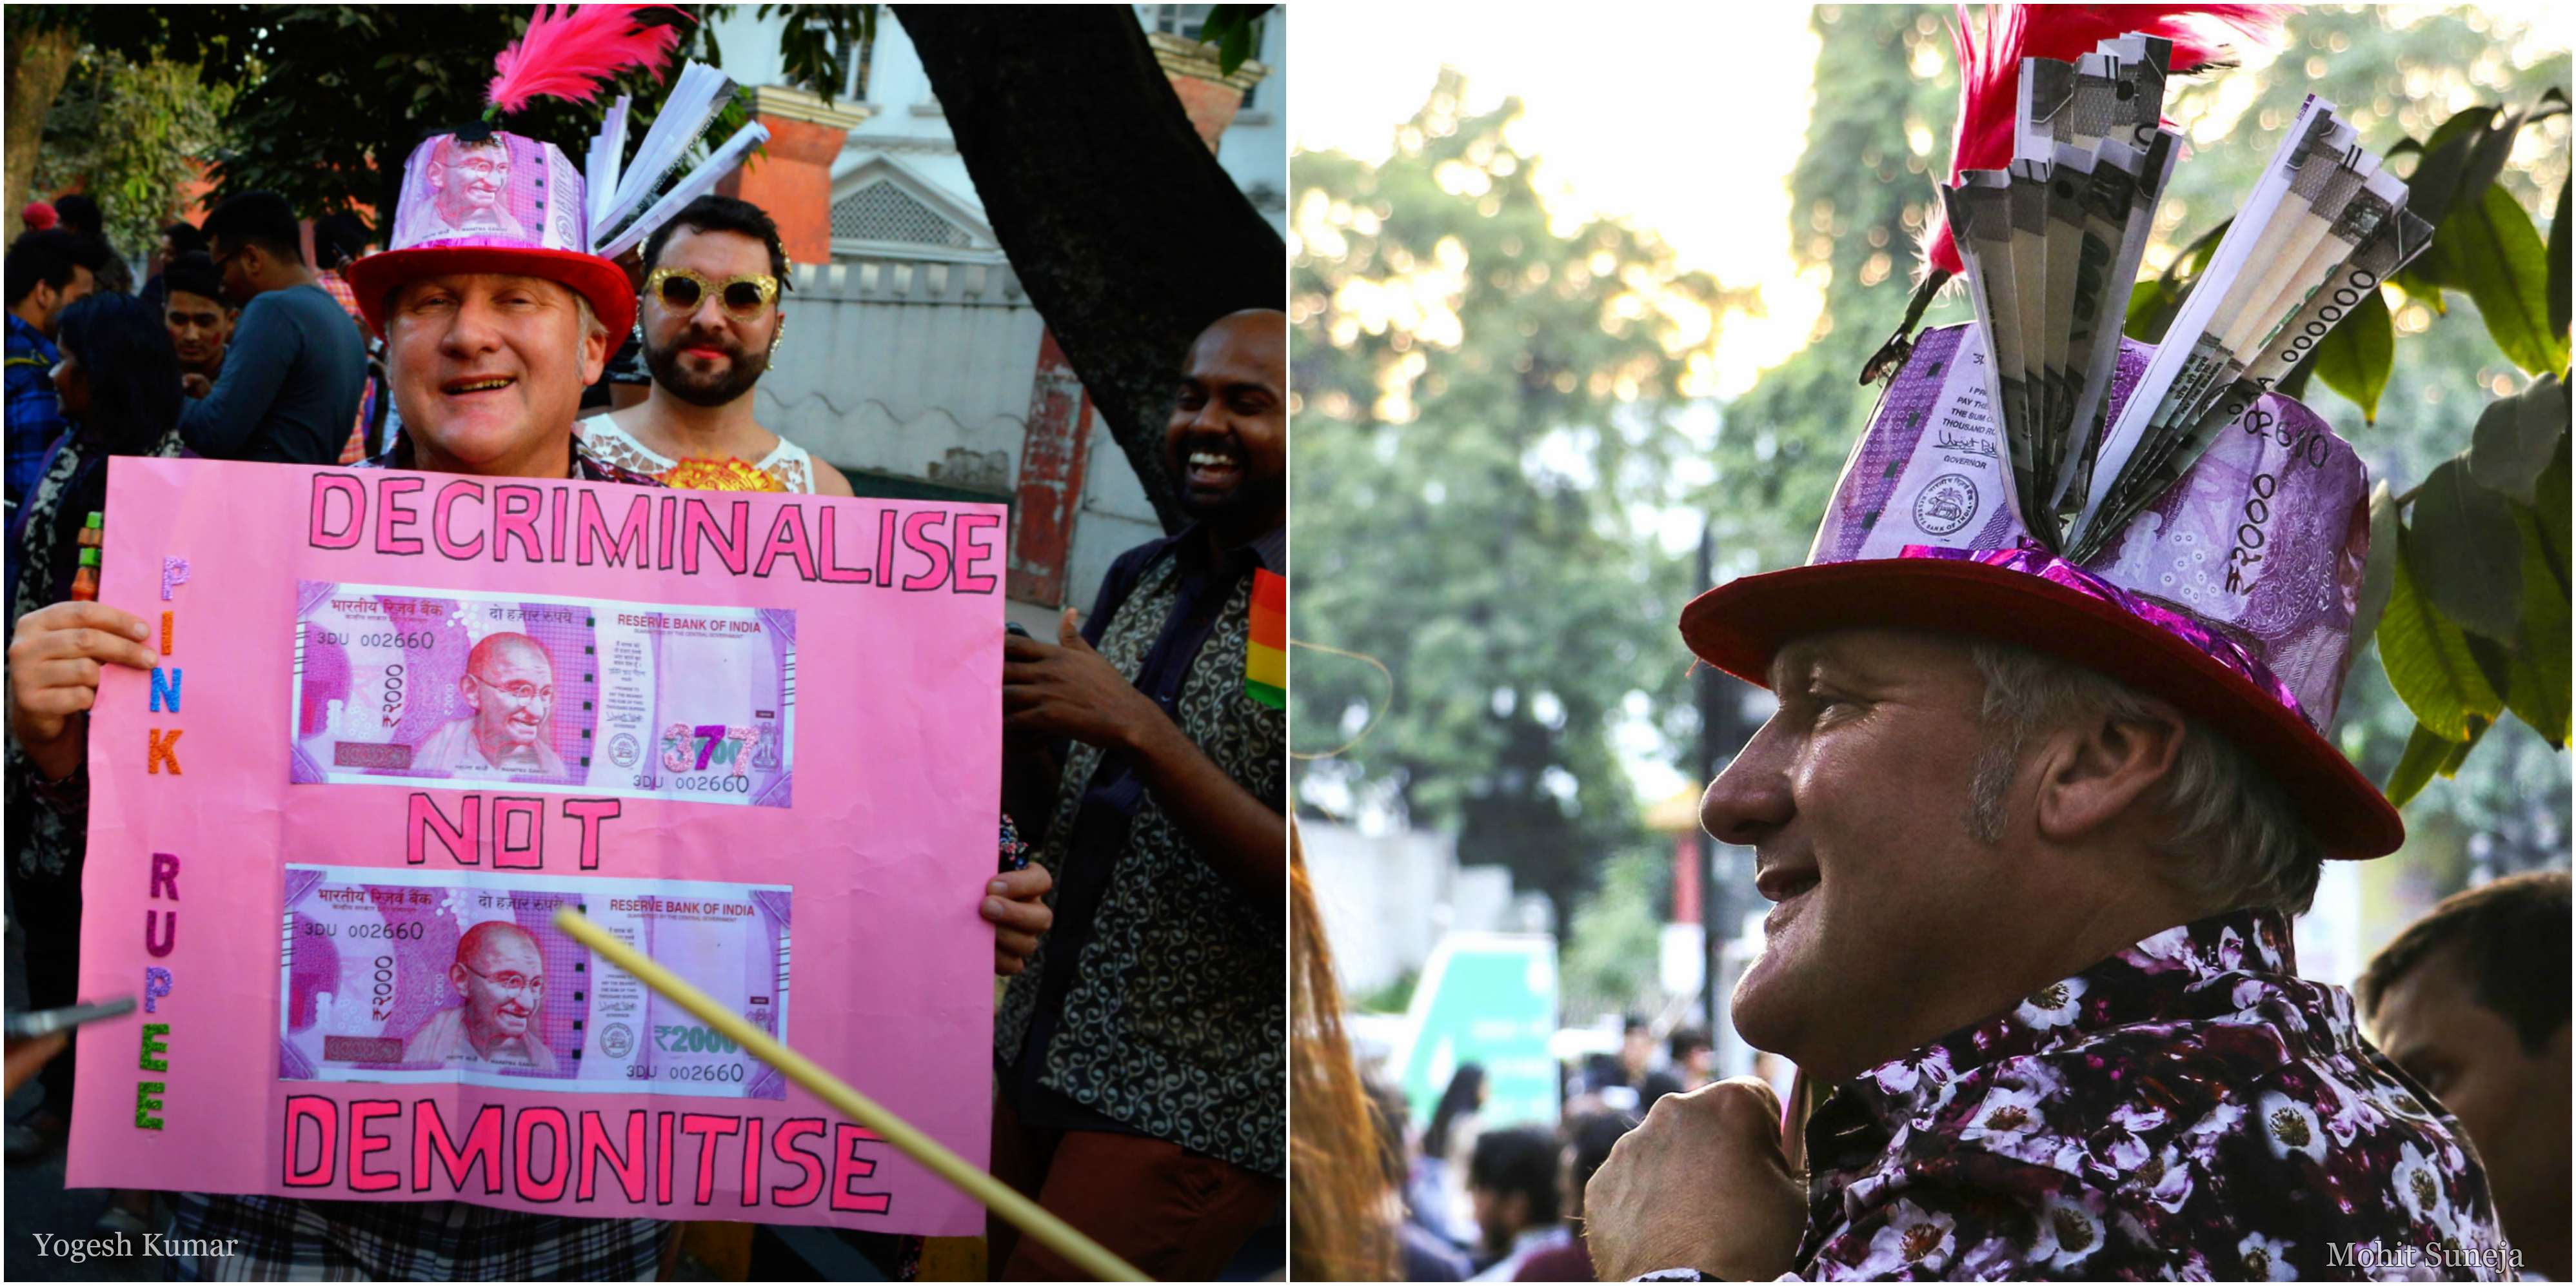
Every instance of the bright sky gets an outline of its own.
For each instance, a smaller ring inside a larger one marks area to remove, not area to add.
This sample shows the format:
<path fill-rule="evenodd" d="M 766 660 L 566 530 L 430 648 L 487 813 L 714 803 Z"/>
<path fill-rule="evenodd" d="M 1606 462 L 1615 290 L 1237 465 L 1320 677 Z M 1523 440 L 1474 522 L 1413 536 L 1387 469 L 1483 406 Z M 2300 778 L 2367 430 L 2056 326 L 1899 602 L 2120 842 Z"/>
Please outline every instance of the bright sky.
<path fill-rule="evenodd" d="M 1810 333 L 1822 303 L 1819 289 L 1799 280 L 1789 250 L 1787 177 L 1802 147 L 1817 44 L 1804 5 L 1588 3 L 1576 25 L 1563 4 L 1297 4 L 1288 60 L 1306 85 L 1291 115 L 1291 146 L 1384 160 L 1397 127 L 1424 104 L 1444 63 L 1467 76 L 1467 112 L 1483 112 L 1516 95 L 1526 108 L 1511 141 L 1542 160 L 1536 180 L 1558 214 L 1622 216 L 1663 236 L 1688 268 L 1706 269 L 1730 285 L 1760 287 L 1769 318 L 1730 320 L 1720 355 L 1720 394 L 1742 393 L 1762 367 L 1786 358 Z"/>

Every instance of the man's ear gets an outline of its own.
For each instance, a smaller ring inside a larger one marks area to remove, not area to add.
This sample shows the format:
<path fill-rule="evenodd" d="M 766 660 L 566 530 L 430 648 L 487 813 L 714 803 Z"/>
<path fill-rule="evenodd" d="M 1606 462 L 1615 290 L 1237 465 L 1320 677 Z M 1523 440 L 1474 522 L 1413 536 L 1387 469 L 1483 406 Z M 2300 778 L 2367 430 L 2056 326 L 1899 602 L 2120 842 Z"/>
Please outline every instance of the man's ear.
<path fill-rule="evenodd" d="M 470 674 L 459 678 L 461 698 L 470 710 L 479 712 L 480 700 L 473 678 Z"/>
<path fill-rule="evenodd" d="M 582 382 L 585 389 L 601 378 L 610 354 L 611 335 L 604 327 L 586 328 L 582 339 L 581 360 Z"/>
<path fill-rule="evenodd" d="M 2180 714 L 2162 707 L 2142 717 L 2114 717 L 2106 713 L 2058 732 L 2044 751 L 2035 822 L 2043 836 L 2059 843 L 2077 840 L 2119 820 L 2145 792 L 2172 772 L 2187 730 Z"/>

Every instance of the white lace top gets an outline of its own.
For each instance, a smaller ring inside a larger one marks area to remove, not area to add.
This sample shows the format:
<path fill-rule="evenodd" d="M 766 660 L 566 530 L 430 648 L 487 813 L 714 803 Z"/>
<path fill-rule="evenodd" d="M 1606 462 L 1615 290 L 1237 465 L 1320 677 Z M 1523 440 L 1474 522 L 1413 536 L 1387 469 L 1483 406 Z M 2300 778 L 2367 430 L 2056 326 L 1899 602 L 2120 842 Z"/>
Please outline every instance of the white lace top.
<path fill-rule="evenodd" d="M 609 414 L 598 414 L 579 421 L 575 427 L 591 454 L 602 461 L 667 482 L 684 463 L 656 453 L 614 423 Z M 817 491 L 810 452 L 780 437 L 775 448 L 749 468 L 767 477 L 779 491 L 811 494 Z"/>

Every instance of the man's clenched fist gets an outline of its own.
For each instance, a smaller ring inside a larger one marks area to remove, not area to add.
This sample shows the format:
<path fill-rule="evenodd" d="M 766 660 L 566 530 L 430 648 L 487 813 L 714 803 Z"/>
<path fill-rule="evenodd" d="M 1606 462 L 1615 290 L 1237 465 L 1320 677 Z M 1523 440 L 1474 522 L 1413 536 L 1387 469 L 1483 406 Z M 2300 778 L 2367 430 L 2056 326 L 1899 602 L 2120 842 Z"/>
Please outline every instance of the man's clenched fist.
<path fill-rule="evenodd" d="M 1620 1281 L 1658 1270 L 1692 1268 L 1709 1275 L 1740 1280 L 1768 1280 L 1791 1270 L 1804 1227 L 1805 1197 L 1780 1147 L 1781 1104 L 1767 1083 L 1749 1076 L 1659 1098 L 1640 1126 L 1621 1139 L 1585 1190 L 1586 1239 L 1597 1275 L 1603 1281 Z"/>

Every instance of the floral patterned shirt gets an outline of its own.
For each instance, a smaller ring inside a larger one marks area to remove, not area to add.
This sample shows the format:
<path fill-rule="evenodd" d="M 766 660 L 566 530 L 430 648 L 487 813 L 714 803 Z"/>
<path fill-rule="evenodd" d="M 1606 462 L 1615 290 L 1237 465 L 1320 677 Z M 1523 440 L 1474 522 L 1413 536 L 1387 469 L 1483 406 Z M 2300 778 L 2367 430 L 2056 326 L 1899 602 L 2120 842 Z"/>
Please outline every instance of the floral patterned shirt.
<path fill-rule="evenodd" d="M 2010 1011 L 1952 1033 L 1838 1086 L 1807 1122 L 1811 1209 L 1792 1280 L 2051 1279 L 2510 1279 L 2519 1264 L 2499 1232 L 2484 1171 L 2452 1116 L 2358 1033 L 2348 992 L 2296 977 L 2287 917 L 2248 908 L 2168 930 L 2036 993 Z"/>

